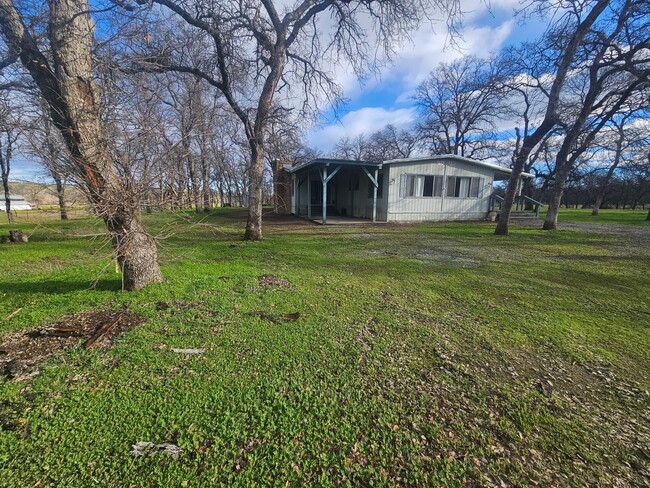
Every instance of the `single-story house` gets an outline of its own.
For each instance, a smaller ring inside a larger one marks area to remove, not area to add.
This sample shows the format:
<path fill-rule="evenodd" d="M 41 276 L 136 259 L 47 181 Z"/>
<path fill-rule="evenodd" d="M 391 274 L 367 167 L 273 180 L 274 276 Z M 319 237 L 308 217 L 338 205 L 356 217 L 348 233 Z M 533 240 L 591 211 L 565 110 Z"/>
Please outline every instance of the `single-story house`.
<path fill-rule="evenodd" d="M 32 210 L 31 204 L 24 199 L 21 195 L 10 195 L 10 207 L 12 211 L 25 210 Z M 4 198 L 2 198 L 0 204 L 0 211 L 6 212 L 6 207 Z"/>
<path fill-rule="evenodd" d="M 327 216 L 363 218 L 381 222 L 431 221 L 454 220 L 475 220 L 487 218 L 491 204 L 491 196 L 494 182 L 509 179 L 511 170 L 492 164 L 454 155 L 441 155 L 425 157 L 397 159 L 380 162 L 330 159 L 316 159 L 298 166 L 284 166 L 283 170 L 291 176 L 286 186 L 290 187 L 290 213 L 327 223 Z"/>

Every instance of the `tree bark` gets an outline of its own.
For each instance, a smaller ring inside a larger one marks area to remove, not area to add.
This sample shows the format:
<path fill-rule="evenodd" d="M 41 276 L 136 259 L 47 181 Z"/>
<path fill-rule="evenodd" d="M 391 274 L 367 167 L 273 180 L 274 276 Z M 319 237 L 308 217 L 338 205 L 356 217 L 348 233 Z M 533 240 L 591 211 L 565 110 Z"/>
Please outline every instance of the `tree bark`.
<path fill-rule="evenodd" d="M 60 220 L 68 220 L 67 207 L 64 196 L 65 190 L 60 174 L 55 169 L 51 169 L 51 174 L 55 182 L 58 201 L 60 212 Z"/>
<path fill-rule="evenodd" d="M 7 147 L 7 157 L 3 152 L 2 146 L 0 143 L 0 166 L 2 182 L 4 192 L 5 208 L 7 215 L 8 221 L 10 224 L 14 223 L 14 220 L 11 208 L 11 201 L 10 196 L 9 181 L 11 153 Z M 10 140 L 7 144 L 11 144 Z"/>
<path fill-rule="evenodd" d="M 261 240 L 263 236 L 262 233 L 262 189 L 264 162 L 264 147 L 262 141 L 251 141 L 251 164 L 249 170 L 250 174 L 248 218 L 244 238 L 246 240 Z"/>
<path fill-rule="evenodd" d="M 50 108 L 50 113 L 56 127 L 61 133 L 78 177 L 95 211 L 105 222 L 123 274 L 124 289 L 137 290 L 152 282 L 161 281 L 162 276 L 157 260 L 157 250 L 155 240 L 145 232 L 140 221 L 139 206 L 136 196 L 129 193 L 116 171 L 101 123 L 99 90 L 93 79 L 91 46 L 94 40 L 94 26 L 89 13 L 88 0 L 58 0 L 49 2 L 49 35 L 52 53 L 52 63 L 41 53 L 35 40 L 26 28 L 21 16 L 11 0 L 0 0 L 0 29 L 8 45 L 20 54 L 21 61 L 32 77 Z"/>
<path fill-rule="evenodd" d="M 553 230 L 557 229 L 557 220 L 563 194 L 566 184 L 567 178 L 573 166 L 573 160 L 568 160 L 559 156 L 560 159 L 556 159 L 556 175 L 552 193 L 543 226 L 543 230 Z"/>
<path fill-rule="evenodd" d="M 14 223 L 14 220 L 11 207 L 10 193 L 8 183 L 8 176 L 9 174 L 7 170 L 5 173 L 5 168 L 3 164 L 2 173 L 2 183 L 4 192 L 5 208 L 7 215 L 8 221 L 10 224 Z"/>
<path fill-rule="evenodd" d="M 207 213 L 211 211 L 211 194 L 210 185 L 209 170 L 209 166 L 206 160 L 206 150 L 205 145 L 202 145 L 201 164 L 202 191 L 203 203 L 203 211 Z"/>
<path fill-rule="evenodd" d="M 542 127 L 536 131 L 532 136 L 524 138 L 524 142 L 515 160 L 509 180 L 505 197 L 494 234 L 497 235 L 508 235 L 509 229 L 509 220 L 520 183 L 522 173 L 527 159 L 536 144 L 541 140 L 543 136 L 550 128 Z M 547 125 L 553 125 L 552 123 Z"/>

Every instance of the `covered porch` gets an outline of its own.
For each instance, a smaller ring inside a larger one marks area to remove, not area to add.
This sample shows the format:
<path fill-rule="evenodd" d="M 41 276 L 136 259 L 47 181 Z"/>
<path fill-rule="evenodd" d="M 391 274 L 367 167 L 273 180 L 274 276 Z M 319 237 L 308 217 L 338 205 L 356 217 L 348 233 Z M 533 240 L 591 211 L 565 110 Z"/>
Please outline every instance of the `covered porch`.
<path fill-rule="evenodd" d="M 386 221 L 386 208 L 383 183 L 384 173 L 381 162 L 328 159 L 315 159 L 303 165 L 285 168 L 291 175 L 291 213 L 310 219 L 322 224 L 335 223 L 352 223 Z"/>

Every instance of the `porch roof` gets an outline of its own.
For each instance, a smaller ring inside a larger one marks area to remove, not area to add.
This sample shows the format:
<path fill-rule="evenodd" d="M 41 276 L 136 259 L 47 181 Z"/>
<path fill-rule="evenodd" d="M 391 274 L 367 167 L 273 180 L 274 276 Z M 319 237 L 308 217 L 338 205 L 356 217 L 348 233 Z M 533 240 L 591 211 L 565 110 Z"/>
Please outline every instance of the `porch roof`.
<path fill-rule="evenodd" d="M 324 158 L 318 158 L 297 166 L 284 165 L 284 169 L 290 173 L 295 173 L 304 170 L 308 168 L 333 166 L 352 167 L 364 167 L 382 169 L 383 162 L 373 161 L 351 160 Z"/>

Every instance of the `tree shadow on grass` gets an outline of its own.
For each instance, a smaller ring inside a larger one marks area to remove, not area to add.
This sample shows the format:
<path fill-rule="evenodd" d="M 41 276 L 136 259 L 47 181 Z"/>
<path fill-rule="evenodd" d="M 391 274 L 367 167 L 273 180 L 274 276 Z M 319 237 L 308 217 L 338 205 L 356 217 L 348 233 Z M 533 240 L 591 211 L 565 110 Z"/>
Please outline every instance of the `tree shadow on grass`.
<path fill-rule="evenodd" d="M 122 289 L 122 283 L 120 279 L 101 279 L 95 285 L 95 281 L 51 280 L 44 280 L 36 282 L 12 282 L 0 281 L 0 287 L 5 295 L 28 294 L 40 293 L 47 294 L 62 294 L 80 291 L 92 290 L 97 291 L 118 291 Z"/>

